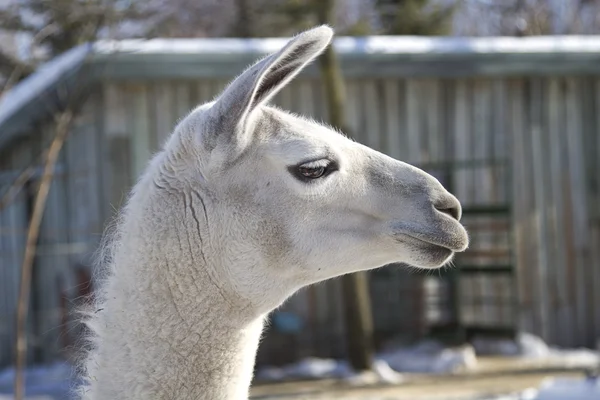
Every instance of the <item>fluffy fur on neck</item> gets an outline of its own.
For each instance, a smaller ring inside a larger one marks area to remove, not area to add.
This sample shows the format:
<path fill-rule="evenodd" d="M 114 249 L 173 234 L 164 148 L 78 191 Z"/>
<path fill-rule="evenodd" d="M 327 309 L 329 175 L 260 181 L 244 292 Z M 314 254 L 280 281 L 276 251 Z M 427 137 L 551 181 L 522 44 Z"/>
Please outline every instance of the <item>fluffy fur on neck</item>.
<path fill-rule="evenodd" d="M 266 304 L 255 304 L 239 294 L 226 276 L 232 271 L 221 264 L 224 260 L 209 247 L 220 247 L 210 235 L 221 235 L 219 230 L 211 231 L 207 215 L 196 212 L 210 206 L 210 200 L 197 190 L 169 187 L 164 175 L 169 173 L 167 155 L 163 152 L 154 161 L 146 174 L 137 185 L 124 211 L 116 235 L 106 249 L 114 254 L 108 256 L 108 270 L 89 325 L 94 333 L 93 348 L 86 366 L 87 386 L 82 388 L 84 399 L 243 399 L 247 397 L 253 370 L 254 359 L 267 309 Z M 231 258 L 231 263 L 244 261 Z"/>

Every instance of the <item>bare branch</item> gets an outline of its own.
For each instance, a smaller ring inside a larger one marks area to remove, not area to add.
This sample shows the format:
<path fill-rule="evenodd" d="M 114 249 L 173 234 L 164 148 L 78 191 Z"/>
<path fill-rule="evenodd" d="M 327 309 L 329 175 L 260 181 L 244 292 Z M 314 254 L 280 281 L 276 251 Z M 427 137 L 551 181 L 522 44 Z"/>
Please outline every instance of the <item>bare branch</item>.
<path fill-rule="evenodd" d="M 4 195 L 0 200 L 0 212 L 9 205 L 22 189 L 23 187 L 32 176 L 35 172 L 35 165 L 30 165 L 22 171 L 15 180 L 10 186 Z"/>
<path fill-rule="evenodd" d="M 17 83 L 22 79 L 26 77 L 35 71 L 35 66 L 31 64 L 31 69 L 23 70 L 23 67 L 15 67 L 15 68 L 5 83 L 3 90 L 0 91 L 0 93 L 6 93 Z M 33 48 L 43 41 L 47 37 L 57 31 L 57 25 L 52 23 L 46 26 L 37 33 L 32 39 L 31 48 Z"/>
<path fill-rule="evenodd" d="M 35 66 L 28 63 L 20 59 L 5 52 L 0 51 L 0 74 L 7 75 L 9 76 L 15 73 L 15 71 L 20 71 L 19 73 L 23 75 L 28 75 L 35 71 Z"/>
<path fill-rule="evenodd" d="M 23 20 L 22 15 L 18 6 L 14 6 L 7 9 L 0 9 L 0 26 L 3 30 L 12 31 L 32 32 L 36 32 L 39 28 Z"/>

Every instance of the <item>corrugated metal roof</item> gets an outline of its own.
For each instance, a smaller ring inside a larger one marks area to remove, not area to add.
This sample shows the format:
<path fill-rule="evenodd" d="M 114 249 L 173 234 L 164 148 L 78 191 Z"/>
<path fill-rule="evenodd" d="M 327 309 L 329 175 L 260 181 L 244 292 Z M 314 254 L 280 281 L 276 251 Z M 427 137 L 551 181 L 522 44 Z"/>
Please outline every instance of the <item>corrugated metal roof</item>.
<path fill-rule="evenodd" d="M 246 66 L 256 59 L 279 49 L 287 42 L 288 38 L 244 39 L 221 38 L 217 39 L 166 39 L 103 41 L 78 47 L 49 62 L 6 94 L 0 103 L 0 149 L 17 133 L 47 113 L 59 87 L 70 80 L 84 64 L 91 67 L 78 75 L 77 84 L 80 88 L 100 78 L 126 80 L 224 78 L 235 76 Z M 458 76 L 545 74 L 600 74 L 600 36 L 564 36 L 516 38 L 512 37 L 478 38 L 373 36 L 369 37 L 340 37 L 335 39 L 334 46 L 340 56 L 344 73 L 349 76 Z M 305 73 L 316 74 L 317 70 L 313 64 Z"/>

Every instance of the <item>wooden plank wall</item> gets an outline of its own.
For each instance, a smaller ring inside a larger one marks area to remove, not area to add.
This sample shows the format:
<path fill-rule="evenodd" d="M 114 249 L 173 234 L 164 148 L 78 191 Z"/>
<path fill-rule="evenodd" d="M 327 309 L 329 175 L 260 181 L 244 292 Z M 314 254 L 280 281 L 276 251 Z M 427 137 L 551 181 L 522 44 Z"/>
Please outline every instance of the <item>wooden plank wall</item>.
<path fill-rule="evenodd" d="M 517 301 L 517 322 L 521 328 L 541 336 L 552 344 L 569 346 L 592 345 L 600 334 L 600 130 L 600 79 L 596 77 L 544 77 L 479 78 L 459 79 L 354 78 L 347 82 L 347 117 L 350 134 L 357 140 L 404 161 L 423 166 L 449 184 L 464 204 L 511 202 L 513 207 L 514 239 L 518 280 L 515 294 L 509 282 L 481 280 L 464 285 L 463 292 L 493 292 L 506 301 Z M 226 81 L 108 82 L 93 96 L 68 143 L 62 159 L 66 175 L 57 178 L 50 196 L 41 242 L 51 253 L 39 257 L 39 304 L 54 309 L 61 304 L 57 292 L 75 293 L 74 265 L 89 265 L 89 257 L 109 217 L 123 204 L 126 194 L 150 156 L 163 143 L 178 120 L 199 103 L 211 100 L 224 88 Z M 447 318 L 448 309 L 429 310 L 424 297 L 447 291 L 434 276 L 397 270 L 394 279 L 371 277 L 376 328 L 417 336 L 423 334 L 432 320 Z M 317 355 L 337 355 L 344 351 L 342 310 L 339 281 L 335 280 L 300 291 L 281 309 L 298 313 L 307 327 L 299 337 L 273 339 L 273 343 L 298 349 L 296 356 Z M 282 107 L 323 120 L 328 120 L 321 82 L 301 76 L 275 98 Z M 24 229 L 21 200 L 0 213 L 1 249 L 11 254 L 1 259 L 3 282 L 14 281 L 22 245 L 13 229 Z M 51 348 L 50 357 L 60 350 L 61 336 L 54 333 L 62 316 L 47 310 L 39 317 L 37 330 L 50 330 L 39 346 Z M 468 309 L 469 318 L 496 323 L 514 318 L 506 307 L 487 307 Z M 430 166 L 434 163 L 502 160 L 508 158 L 510 168 L 498 168 L 485 163 L 476 168 L 452 169 Z M 3 319 L 12 312 L 15 296 L 2 285 L 0 292 L 0 313 Z M 475 247 L 484 249 L 506 244 L 494 233 L 472 238 Z M 1 355 L 8 351 L 9 329 L 0 330 Z M 2 171 L 19 167 L 15 164 L 2 162 Z M 70 244 L 59 251 L 57 244 Z M 391 304 L 397 309 L 390 315 Z M 408 297 L 416 301 L 399 301 Z"/>
<path fill-rule="evenodd" d="M 74 124 L 59 158 L 47 201 L 41 225 L 37 252 L 34 262 L 28 331 L 29 361 L 40 363 L 71 356 L 78 339 L 78 325 L 75 321 L 75 307 L 79 304 L 80 296 L 87 294 L 94 252 L 97 247 L 103 228 L 105 216 L 101 206 L 105 201 L 102 195 L 102 147 L 96 116 L 101 109 L 98 96 L 91 98 Z M 0 211 L 0 321 L 0 367 L 14 362 L 14 344 L 17 292 L 28 224 L 29 211 L 41 177 L 41 166 L 33 176 L 29 184 L 6 209 Z M 2 193 L 13 182 L 16 175 L 34 161 L 55 134 L 49 124 L 37 128 L 26 141 L 17 144 L 9 151 L 10 157 L 3 160 L 0 166 Z"/>
<path fill-rule="evenodd" d="M 14 361 L 15 354 L 14 348 L 15 340 L 17 299 L 20 275 L 19 268 L 22 262 L 24 248 L 26 240 L 26 232 L 28 220 L 28 201 L 26 191 L 21 191 L 8 206 L 0 211 L 0 368 Z M 33 157 L 27 143 L 22 142 L 14 147 L 9 155 L 5 157 L 0 157 L 0 193 L 5 193 L 8 188 L 17 177 L 22 169 L 27 167 Z M 29 333 L 32 325 L 28 325 Z"/>
<path fill-rule="evenodd" d="M 513 140 L 511 147 L 513 154 L 515 242 L 519 272 L 519 296 L 520 326 L 543 337 L 550 342 L 568 346 L 585 345 L 592 346 L 600 332 L 597 322 L 600 311 L 600 303 L 594 302 L 593 297 L 600 287 L 600 282 L 594 274 L 599 267 L 600 258 L 592 256 L 592 250 L 600 243 L 593 241 L 594 220 L 590 214 L 597 205 L 590 203 L 593 188 L 597 183 L 597 174 L 591 167 L 598 151 L 597 140 L 599 126 L 594 118 L 598 105 L 589 91 L 596 86 L 593 78 L 557 78 L 514 79 L 509 86 L 509 98 L 512 103 L 510 121 Z"/>
<path fill-rule="evenodd" d="M 466 312 L 468 318 L 494 324 L 509 324 L 516 319 L 520 327 L 558 345 L 591 345 L 600 332 L 598 297 L 600 289 L 597 231 L 597 192 L 592 199 L 590 191 L 598 186 L 598 142 L 600 85 L 595 77 L 535 77 L 435 79 L 373 79 L 365 77 L 347 81 L 347 116 L 350 133 L 355 139 L 401 160 L 423 166 L 439 163 L 478 161 L 478 167 L 453 169 L 428 167 L 429 171 L 452 183 L 452 189 L 465 205 L 512 203 L 513 208 L 514 246 L 518 280 L 516 290 L 507 279 L 478 278 L 462 284 L 461 289 L 466 295 L 490 294 L 498 299 L 498 304 L 473 306 Z M 197 104 L 214 98 L 227 81 L 163 81 L 150 83 L 112 84 L 105 89 L 106 107 L 106 137 L 130 141 L 129 179 L 118 178 L 112 173 L 107 174 L 123 185 L 113 199 L 123 195 L 149 155 L 164 141 L 177 121 Z M 308 325 L 317 327 L 301 338 L 302 345 L 336 353 L 342 346 L 333 336 L 343 333 L 338 281 L 310 288 L 295 297 L 282 309 L 301 312 Z M 321 120 L 327 120 L 322 84 L 317 80 L 300 77 L 276 97 L 275 103 L 285 108 Z M 429 319 L 420 320 L 413 315 L 425 305 L 413 305 L 398 311 L 395 321 L 398 330 L 424 332 Z M 499 233 L 493 231 L 473 237 L 473 247 L 485 251 L 505 251 L 511 243 Z M 419 288 L 427 279 L 434 288 L 436 277 L 407 273 L 400 278 Z M 385 290 L 373 290 L 374 304 L 387 304 L 376 297 Z M 484 218 L 468 223 L 494 225 Z M 518 315 L 512 315 L 511 302 L 516 302 Z M 439 319 L 448 310 L 436 310 Z"/>

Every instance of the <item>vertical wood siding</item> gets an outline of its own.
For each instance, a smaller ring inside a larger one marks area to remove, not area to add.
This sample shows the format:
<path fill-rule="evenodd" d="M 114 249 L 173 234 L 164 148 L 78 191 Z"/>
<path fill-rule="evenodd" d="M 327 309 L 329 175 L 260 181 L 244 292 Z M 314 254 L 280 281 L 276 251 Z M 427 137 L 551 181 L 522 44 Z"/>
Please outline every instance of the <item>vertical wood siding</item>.
<path fill-rule="evenodd" d="M 511 203 L 512 243 L 502 235 L 502 223 L 481 217 L 465 223 L 490 228 L 473 236 L 473 259 L 485 266 L 487 253 L 502 254 L 513 249 L 517 274 L 516 287 L 506 278 L 475 278 L 463 281 L 461 290 L 465 296 L 486 295 L 500 300 L 495 304 L 474 304 L 462 310 L 466 320 L 499 325 L 517 323 L 520 328 L 539 335 L 552 344 L 569 346 L 594 345 L 600 331 L 600 78 L 593 76 L 430 78 L 379 78 L 366 76 L 347 81 L 347 118 L 349 133 L 354 139 L 404 161 L 426 168 L 454 191 L 464 205 Z M 52 253 L 38 256 L 36 286 L 43 315 L 38 318 L 36 332 L 44 332 L 57 326 L 61 316 L 52 313 L 58 306 L 57 290 L 73 294 L 76 281 L 69 273 L 77 262 L 89 263 L 88 258 L 103 229 L 106 218 L 122 205 L 126 194 L 153 152 L 160 148 L 177 122 L 198 104 L 211 100 L 225 87 L 226 80 L 170 81 L 106 83 L 91 101 L 70 138 L 62 158 L 65 174 L 56 178 L 50 196 L 40 242 L 53 248 Z M 448 318 L 448 310 L 425 303 L 428 295 L 444 303 L 448 288 L 435 278 L 396 269 L 390 274 L 372 274 L 372 291 L 376 329 L 383 332 L 400 332 L 408 336 L 422 334 L 433 320 Z M 335 280 L 300 291 L 281 310 L 299 313 L 306 326 L 302 336 L 270 334 L 274 343 L 298 349 L 296 355 L 338 355 L 344 352 L 340 281 Z M 0 212 L 0 281 L 0 314 L 4 322 L 12 318 L 26 216 L 23 194 L 11 206 Z M 327 115 L 322 86 L 318 80 L 301 76 L 275 98 L 276 105 L 326 122 Z M 8 362 L 12 337 L 10 325 L 0 325 L 0 363 Z M 40 346 L 58 353 L 61 341 L 57 333 L 48 334 Z M 19 169 L 17 156 L 14 161 L 2 161 L 2 171 Z M 57 252 L 55 245 L 68 243 L 72 252 Z M 269 343 L 265 341 L 260 353 L 267 356 Z M 515 301 L 517 314 L 508 306 Z M 460 164 L 473 163 L 471 167 L 456 167 Z"/>
<path fill-rule="evenodd" d="M 33 276 L 28 329 L 29 362 L 45 362 L 72 355 L 73 345 L 77 343 L 79 327 L 73 319 L 81 295 L 86 293 L 93 260 L 93 254 L 101 237 L 104 221 L 102 185 L 103 181 L 103 158 L 100 132 L 96 120 L 103 107 L 99 96 L 92 96 L 75 122 L 59 158 L 47 201 L 44 216 L 42 220 Z M 29 184 L 8 207 L 0 212 L 0 367 L 14 362 L 15 319 L 18 285 L 31 204 L 35 195 L 41 174 L 41 166 Z M 16 145 L 11 149 L 11 158 L 0 163 L 0 185 L 3 191 L 12 183 L 16 175 L 39 155 L 43 148 L 55 134 L 47 124 L 39 127 L 31 138 Z"/>
<path fill-rule="evenodd" d="M 599 126 L 598 107 L 600 83 L 596 77 L 548 77 L 439 79 L 355 78 L 347 82 L 347 116 L 349 131 L 354 139 L 402 160 L 426 168 L 444 182 L 452 182 L 452 189 L 466 206 L 511 203 L 513 242 L 502 233 L 502 223 L 484 217 L 467 222 L 494 228 L 473 236 L 473 245 L 479 255 L 472 257 L 485 266 L 485 253 L 514 251 L 517 274 L 516 293 L 507 277 L 465 279 L 460 289 L 468 296 L 484 295 L 498 299 L 498 304 L 475 304 L 464 310 L 466 319 L 497 325 L 510 325 L 515 319 L 519 326 L 559 345 L 593 345 L 600 324 L 598 294 L 600 290 L 598 247 L 598 146 Z M 145 96 L 137 102 L 154 111 L 146 114 L 149 122 L 137 122 L 153 128 L 129 131 L 135 154 L 154 152 L 179 119 L 198 103 L 213 100 L 227 81 L 153 82 L 144 90 L 126 83 L 117 87 L 126 96 Z M 293 298 L 283 309 L 301 310 L 314 331 L 303 340 L 312 341 L 314 346 L 332 347 L 325 331 L 338 332 L 343 329 L 339 295 L 338 281 L 334 281 L 305 290 Z M 326 103 L 318 80 L 300 77 L 276 97 L 275 103 L 292 111 L 326 121 Z M 420 309 L 409 301 L 395 313 L 395 329 L 423 331 L 415 314 Z M 373 303 L 378 305 L 374 312 L 383 314 L 386 293 L 386 280 L 373 283 Z M 402 279 L 417 287 L 436 278 L 404 273 Z M 456 168 L 452 164 L 474 162 L 477 166 Z M 387 279 L 391 291 L 398 282 Z M 513 315 L 512 302 L 516 302 L 517 315 Z M 433 169 L 432 164 L 446 165 Z M 382 326 L 390 323 L 376 322 Z"/>

